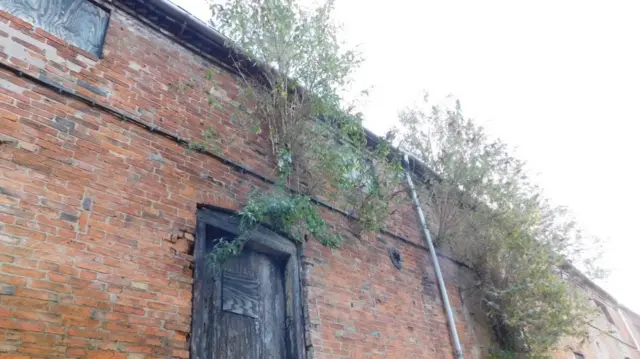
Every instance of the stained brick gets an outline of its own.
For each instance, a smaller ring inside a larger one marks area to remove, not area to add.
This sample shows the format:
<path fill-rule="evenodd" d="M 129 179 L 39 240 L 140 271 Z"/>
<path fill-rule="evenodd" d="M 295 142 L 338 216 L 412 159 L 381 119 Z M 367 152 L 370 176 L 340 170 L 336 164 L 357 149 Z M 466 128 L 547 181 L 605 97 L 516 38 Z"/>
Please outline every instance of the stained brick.
<path fill-rule="evenodd" d="M 21 297 L 17 296 L 2 296 L 1 302 L 3 306 L 9 307 L 28 308 L 34 310 L 46 310 L 50 303 L 49 301 L 36 299 L 26 298 Z"/>
<path fill-rule="evenodd" d="M 119 353 L 111 351 L 90 351 L 89 353 L 88 351 L 87 359 L 126 359 L 126 354 L 124 353 Z"/>
<path fill-rule="evenodd" d="M 85 261 L 76 260 L 75 263 L 74 261 L 76 267 L 93 271 L 103 273 L 111 273 L 111 269 L 108 267 L 98 263 Z"/>
<path fill-rule="evenodd" d="M 26 331 L 42 331 L 44 328 L 44 324 L 41 322 L 33 322 L 15 321 L 7 320 L 0 318 L 0 328 L 4 328 L 8 329 Z"/>
<path fill-rule="evenodd" d="M 3 264 L 0 270 L 5 273 L 10 274 L 21 276 L 36 278 L 45 278 L 46 273 L 35 269 L 23 268 L 8 264 Z"/>
<path fill-rule="evenodd" d="M 6 348 L 0 346 L 3 357 L 59 357 L 139 359 L 139 353 L 151 357 L 189 358 L 187 337 L 191 321 L 192 261 L 191 250 L 193 238 L 165 241 L 177 228 L 193 234 L 198 202 L 238 210 L 250 189 L 269 186 L 206 155 L 188 151 L 166 137 L 135 125 L 67 95 L 0 69 L 0 77 L 20 90 L 0 92 L 0 115 L 4 121 L 0 133 L 22 141 L 19 146 L 2 147 L 0 179 L 0 263 L 0 326 L 15 334 Z M 165 87 L 183 75 L 197 77 L 212 64 L 115 8 L 111 18 L 103 60 L 92 57 L 53 35 L 0 11 L 0 42 L 28 34 L 34 41 L 18 41 L 13 44 L 45 55 L 44 68 L 34 68 L 12 52 L 0 56 L 6 65 L 18 67 L 59 89 L 68 89 L 181 137 L 196 136 L 207 126 L 214 126 L 229 141 L 221 148 L 224 155 L 267 176 L 273 173 L 269 142 L 252 139 L 225 114 L 207 107 L 203 85 L 182 95 Z M 387 246 L 373 238 L 350 238 L 343 249 L 333 252 L 312 241 L 304 245 L 305 259 L 311 264 L 304 272 L 310 319 L 308 340 L 318 358 L 396 358 L 441 357 L 450 356 L 447 332 L 435 288 L 422 280 L 429 268 L 424 252 L 415 246 L 387 238 L 389 245 L 397 246 L 405 259 L 405 269 L 398 271 L 389 263 Z M 408 205 L 389 228 L 417 243 L 421 240 L 414 214 Z M 216 86 L 230 97 L 237 96 L 239 79 L 221 69 L 216 69 Z M 348 234 L 347 221 L 322 210 L 334 227 Z M 45 40 L 48 51 L 32 46 Z M 32 335 L 23 341 L 20 335 Z"/>

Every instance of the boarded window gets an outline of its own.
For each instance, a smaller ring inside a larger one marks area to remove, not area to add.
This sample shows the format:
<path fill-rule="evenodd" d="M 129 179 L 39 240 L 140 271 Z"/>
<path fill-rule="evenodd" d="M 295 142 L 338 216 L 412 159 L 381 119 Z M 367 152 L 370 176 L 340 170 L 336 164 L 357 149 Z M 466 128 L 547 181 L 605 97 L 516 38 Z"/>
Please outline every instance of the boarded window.
<path fill-rule="evenodd" d="M 109 19 L 109 12 L 103 8 L 87 0 L 1 0 L 0 9 L 24 20 L 58 37 L 79 48 L 101 57 L 103 43 Z"/>

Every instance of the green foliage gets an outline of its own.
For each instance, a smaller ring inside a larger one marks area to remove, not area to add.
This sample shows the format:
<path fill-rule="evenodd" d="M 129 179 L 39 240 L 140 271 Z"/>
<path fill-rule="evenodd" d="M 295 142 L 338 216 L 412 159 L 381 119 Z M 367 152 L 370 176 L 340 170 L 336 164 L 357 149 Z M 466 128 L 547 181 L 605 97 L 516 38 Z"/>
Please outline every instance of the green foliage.
<path fill-rule="evenodd" d="M 387 217 L 392 213 L 393 209 L 404 193 L 403 180 L 403 172 L 399 159 L 391 157 L 388 143 L 381 141 L 375 149 L 369 147 L 358 116 L 347 116 L 343 114 L 342 117 L 336 116 L 330 122 L 317 122 L 311 131 L 319 140 L 307 147 L 307 155 L 313 165 L 309 172 L 313 174 L 310 187 L 313 192 L 327 193 L 326 189 L 330 187 L 329 197 L 337 203 L 343 206 L 345 211 L 355 214 L 362 231 L 378 231 L 382 228 Z"/>
<path fill-rule="evenodd" d="M 187 144 L 187 148 L 191 151 L 210 151 L 217 154 L 221 153 L 218 143 L 220 137 L 218 133 L 216 133 L 212 127 L 208 127 L 204 132 L 204 143 L 196 140 L 189 141 Z"/>
<path fill-rule="evenodd" d="M 516 352 L 497 349 L 491 349 L 487 357 L 489 359 L 525 359 L 523 358 L 530 359 L 551 359 L 551 356 L 545 355 L 526 355 L 526 356 L 521 353 Z"/>
<path fill-rule="evenodd" d="M 204 143 L 196 141 L 189 141 L 187 145 L 187 148 L 191 151 L 202 151 L 206 150 L 206 146 Z"/>
<path fill-rule="evenodd" d="M 263 68 L 262 75 L 257 78 L 244 78 L 245 82 L 239 101 L 252 111 L 236 113 L 240 120 L 254 133 L 260 133 L 264 126 L 271 142 L 273 155 L 279 160 L 285 151 L 290 155 L 292 166 L 288 184 L 308 193 L 303 184 L 310 178 L 315 178 L 313 146 L 325 146 L 327 138 L 319 136 L 313 123 L 319 120 L 336 117 L 349 117 L 348 110 L 341 108 L 340 90 L 348 83 L 348 77 L 361 61 L 353 51 L 343 49 L 336 36 L 337 27 L 331 19 L 333 4 L 330 0 L 313 8 L 302 7 L 296 0 L 229 0 L 220 5 L 213 5 L 213 24 L 250 58 Z M 354 121 L 355 126 L 363 133 L 360 122 Z M 238 65 L 240 69 L 247 64 L 238 59 Z M 255 126 L 257 118 L 262 126 Z"/>
<path fill-rule="evenodd" d="M 388 144 L 381 144 L 377 149 L 369 149 L 360 115 L 343 106 L 339 93 L 349 81 L 349 75 L 361 62 L 355 51 L 345 50 L 336 35 L 338 28 L 331 19 L 334 2 L 328 1 L 311 8 L 302 6 L 295 0 L 228 0 L 220 5 L 213 5 L 213 25 L 230 39 L 230 46 L 235 46 L 262 68 L 261 77 L 243 77 L 244 85 L 238 100 L 241 104 L 232 113 L 233 121 L 244 125 L 251 135 L 261 135 L 264 129 L 270 141 L 275 164 L 274 172 L 278 175 L 280 182 L 277 189 L 266 193 L 252 195 L 240 213 L 243 234 L 237 238 L 221 240 L 215 252 L 223 258 L 239 253 L 248 237 L 259 223 L 267 223 L 298 240 L 306 233 L 327 246 L 336 247 L 341 241 L 341 237 L 329 233 L 327 225 L 309 199 L 313 195 L 325 195 L 356 216 L 364 230 L 379 230 L 396 200 L 401 177 L 397 175 L 399 164 L 390 159 Z M 209 96 L 209 102 L 215 109 L 228 110 L 214 96 Z M 248 64 L 237 58 L 237 65 L 241 72 Z M 212 75 L 208 72 L 205 79 L 212 81 Z"/>
<path fill-rule="evenodd" d="M 304 241 L 306 232 L 324 245 L 334 248 L 338 246 L 342 241 L 342 237 L 330 233 L 326 224 L 322 218 L 318 213 L 315 206 L 307 196 L 289 194 L 277 188 L 274 192 L 252 196 L 239 214 L 243 223 L 247 224 L 248 228 L 261 223 L 269 223 L 275 228 L 288 234 L 294 239 L 298 241 Z"/>
<path fill-rule="evenodd" d="M 172 90 L 182 94 L 186 92 L 187 90 L 192 89 L 196 86 L 190 81 L 186 81 L 180 80 L 182 81 L 178 81 L 171 83 L 168 84 L 168 88 Z"/>
<path fill-rule="evenodd" d="M 436 173 L 425 179 L 422 191 L 431 229 L 440 245 L 473 268 L 480 278 L 479 286 L 487 312 L 497 328 L 496 336 L 503 349 L 528 356 L 545 354 L 562 336 L 587 337 L 587 326 L 594 313 L 585 293 L 558 274 L 560 268 L 571 262 L 583 270 L 589 269 L 591 240 L 583 237 L 575 222 L 568 217 L 565 209 L 551 206 L 528 177 L 523 162 L 511 156 L 505 143 L 489 139 L 482 128 L 464 116 L 458 102 L 451 108 L 432 107 L 428 110 L 420 108 L 405 111 L 401 116 L 402 127 L 400 131 L 402 148 L 414 154 Z"/>
<path fill-rule="evenodd" d="M 338 247 L 342 241 L 342 236 L 331 233 L 326 223 L 318 213 L 316 207 L 307 196 L 289 194 L 283 188 L 276 188 L 272 192 L 262 193 L 254 192 L 240 213 L 240 234 L 234 239 L 223 238 L 219 239 L 213 251 L 209 254 L 210 264 L 213 268 L 218 267 L 231 256 L 239 254 L 246 243 L 259 225 L 264 223 L 269 225 L 273 228 L 288 235 L 296 241 L 303 242 L 306 238 L 307 234 L 326 246 L 333 248 Z"/>
<path fill-rule="evenodd" d="M 297 0 L 227 0 L 223 4 L 211 6 L 214 16 L 212 22 L 213 26 L 227 36 L 246 54 L 261 64 L 273 67 L 275 71 L 267 73 L 271 93 L 285 97 L 289 90 L 297 91 L 302 86 L 315 97 L 323 99 L 332 98 L 337 99 L 337 92 L 347 81 L 347 77 L 361 60 L 353 50 L 344 50 L 343 44 L 338 41 L 336 36 L 338 28 L 331 18 L 334 7 L 333 1 L 326 1 L 312 8 L 301 6 Z"/>

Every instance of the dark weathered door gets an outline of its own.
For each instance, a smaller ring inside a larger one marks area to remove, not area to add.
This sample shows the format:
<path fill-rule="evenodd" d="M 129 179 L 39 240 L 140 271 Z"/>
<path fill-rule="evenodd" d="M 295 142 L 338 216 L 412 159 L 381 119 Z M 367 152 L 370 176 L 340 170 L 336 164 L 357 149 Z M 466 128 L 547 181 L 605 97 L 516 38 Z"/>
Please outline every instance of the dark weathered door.
<path fill-rule="evenodd" d="M 191 337 L 191 358 L 224 359 L 301 359 L 305 358 L 297 249 L 293 243 L 264 228 L 260 228 L 247 244 L 240 255 L 229 259 L 220 270 L 210 271 L 206 257 L 216 240 L 222 237 L 231 237 L 237 234 L 237 218 L 231 215 L 202 208 L 198 214 L 198 227 L 194 251 L 195 263 L 193 314 L 193 321 Z"/>
<path fill-rule="evenodd" d="M 226 262 L 221 277 L 221 299 L 222 305 L 218 314 L 218 326 L 221 330 L 214 344 L 217 358 L 226 359 L 238 358 L 255 359 L 269 358 L 278 359 L 286 357 L 285 344 L 285 300 L 284 271 L 281 263 L 274 258 L 250 248 L 245 248 L 241 255 Z"/>

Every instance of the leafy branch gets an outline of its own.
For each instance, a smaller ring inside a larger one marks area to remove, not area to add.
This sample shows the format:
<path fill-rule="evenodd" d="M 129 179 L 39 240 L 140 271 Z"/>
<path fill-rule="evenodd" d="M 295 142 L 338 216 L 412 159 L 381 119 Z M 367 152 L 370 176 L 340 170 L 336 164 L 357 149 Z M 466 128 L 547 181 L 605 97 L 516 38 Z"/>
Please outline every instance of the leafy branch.
<path fill-rule="evenodd" d="M 230 39 L 229 45 L 242 50 L 243 58 L 234 58 L 242 82 L 241 91 L 233 106 L 226 105 L 215 96 L 209 96 L 209 102 L 213 109 L 230 114 L 233 122 L 241 125 L 250 135 L 265 139 L 270 144 L 274 175 L 279 178 L 278 186 L 266 192 L 252 194 L 240 212 L 241 234 L 236 238 L 219 240 L 211 257 L 219 265 L 222 259 L 239 253 L 252 233 L 260 223 L 266 223 L 300 241 L 309 236 L 330 247 L 337 247 L 342 241 L 342 236 L 333 233 L 310 200 L 310 195 L 330 200 L 356 217 L 362 231 L 376 231 L 381 229 L 395 202 L 399 201 L 401 190 L 400 164 L 389 155 L 389 144 L 383 142 L 373 149 L 368 142 L 361 117 L 352 107 L 344 107 L 340 94 L 349 81 L 349 76 L 361 61 L 355 51 L 346 49 L 337 39 L 338 26 L 332 21 L 333 1 L 326 1 L 313 8 L 304 7 L 294 0 L 228 0 L 220 5 L 212 5 L 213 25 Z M 257 75 L 245 75 L 248 67 L 259 70 Z M 214 73 L 208 72 L 205 77 L 209 81 L 215 81 Z M 246 58 L 252 59 L 252 63 L 247 63 Z"/>
<path fill-rule="evenodd" d="M 432 231 L 443 250 L 452 252 L 453 256 L 469 265 L 480 278 L 479 291 L 488 317 L 493 321 L 495 337 L 501 348 L 492 354 L 495 358 L 506 358 L 508 353 L 525 354 L 530 357 L 546 354 L 564 336 L 583 338 L 588 335 L 587 327 L 594 314 L 588 295 L 573 282 L 558 275 L 558 270 L 568 262 L 586 271 L 594 263 L 591 255 L 596 239 L 585 237 L 565 209 L 552 206 L 528 177 L 524 163 L 511 155 L 504 143 L 489 138 L 482 128 L 464 116 L 459 101 L 448 107 L 430 106 L 426 96 L 424 105 L 404 111 L 401 115 L 401 128 L 397 130 L 401 147 L 425 163 L 435 174 L 424 179 L 421 190 Z"/>
<path fill-rule="evenodd" d="M 211 268 L 220 267 L 229 257 L 240 254 L 244 246 L 258 227 L 263 223 L 268 223 L 277 230 L 285 233 L 298 242 L 303 242 L 306 238 L 307 233 L 312 236 L 322 244 L 331 248 L 336 248 L 342 243 L 343 239 L 340 235 L 331 233 L 326 223 L 320 215 L 309 197 L 300 195 L 290 195 L 280 188 L 272 192 L 262 194 L 254 192 L 238 215 L 240 219 L 239 232 L 238 236 L 232 239 L 226 238 L 220 238 L 214 246 L 214 250 L 208 255 Z"/>

